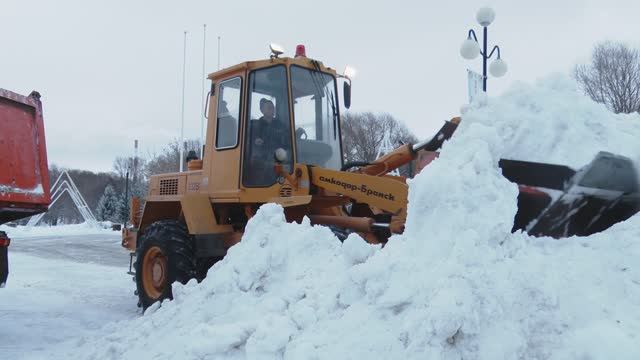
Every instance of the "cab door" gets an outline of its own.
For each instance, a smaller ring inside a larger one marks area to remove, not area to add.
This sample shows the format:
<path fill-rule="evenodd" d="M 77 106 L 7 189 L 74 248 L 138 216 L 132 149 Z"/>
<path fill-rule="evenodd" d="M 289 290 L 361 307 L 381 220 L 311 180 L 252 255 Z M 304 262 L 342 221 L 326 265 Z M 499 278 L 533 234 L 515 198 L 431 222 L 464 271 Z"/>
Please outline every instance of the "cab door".
<path fill-rule="evenodd" d="M 241 157 L 240 134 L 242 114 L 242 98 L 244 82 L 244 77 L 242 72 L 216 82 L 214 96 L 211 95 L 208 127 L 213 131 L 208 131 L 206 144 L 213 144 L 206 149 L 205 166 L 210 165 L 209 169 L 204 169 L 208 177 L 208 188 L 212 190 L 211 195 L 215 198 L 238 198 L 239 194 L 240 161 Z M 206 156 L 212 156 L 211 161 L 207 161 Z"/>
<path fill-rule="evenodd" d="M 282 64 L 251 71 L 248 77 L 247 88 L 246 121 L 245 125 L 241 183 L 243 189 L 252 194 L 251 201 L 267 200 L 278 195 L 279 186 L 274 186 L 283 180 L 276 173 L 274 169 L 274 154 L 276 149 L 284 149 L 287 153 L 287 158 L 283 163 L 285 170 L 291 174 L 293 163 L 293 156 L 289 99 L 288 75 L 286 66 Z"/>

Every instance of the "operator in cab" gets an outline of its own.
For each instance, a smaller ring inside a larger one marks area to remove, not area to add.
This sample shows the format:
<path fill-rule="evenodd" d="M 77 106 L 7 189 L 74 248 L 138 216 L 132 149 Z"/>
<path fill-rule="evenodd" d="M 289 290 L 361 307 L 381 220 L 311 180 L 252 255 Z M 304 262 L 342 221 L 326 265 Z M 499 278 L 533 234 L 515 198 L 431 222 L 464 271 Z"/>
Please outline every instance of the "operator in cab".
<path fill-rule="evenodd" d="M 290 132 L 288 125 L 283 122 L 275 116 L 275 107 L 273 102 L 266 98 L 261 98 L 259 105 L 260 111 L 263 115 L 257 120 L 251 121 L 250 130 L 250 140 L 251 152 L 252 182 L 256 185 L 270 185 L 275 181 L 276 175 L 273 168 L 274 162 L 274 154 L 277 148 L 281 148 L 290 151 L 291 147 Z"/>
<path fill-rule="evenodd" d="M 275 107 L 272 101 L 265 98 L 260 99 L 260 110 L 263 115 L 259 120 L 252 124 L 253 128 L 254 146 L 264 147 L 271 150 L 271 154 L 279 147 L 288 148 L 289 138 L 288 140 L 289 130 L 280 120 L 275 117 Z"/>

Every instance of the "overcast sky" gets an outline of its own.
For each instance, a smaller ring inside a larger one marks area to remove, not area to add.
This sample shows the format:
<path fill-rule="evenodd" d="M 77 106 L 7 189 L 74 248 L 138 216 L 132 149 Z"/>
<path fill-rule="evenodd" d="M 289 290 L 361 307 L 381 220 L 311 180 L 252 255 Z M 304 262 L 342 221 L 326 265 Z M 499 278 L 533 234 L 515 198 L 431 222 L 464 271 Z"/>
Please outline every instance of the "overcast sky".
<path fill-rule="evenodd" d="M 476 10 L 486 3 L 496 10 L 496 19 L 489 29 L 489 45 L 500 45 L 502 58 L 510 65 L 506 77 L 488 80 L 489 96 L 497 95 L 516 81 L 531 82 L 552 72 L 569 73 L 576 62 L 587 62 L 594 43 L 604 40 L 618 40 L 640 47 L 640 0 L 580 1 L 576 0 L 500 1 L 344 1 L 145 1 L 121 0 L 99 1 L 47 1 L 1 0 L 0 31 L 3 35 L 0 59 L 0 87 L 27 95 L 33 89 L 41 91 L 44 109 L 49 163 L 66 167 L 93 170 L 111 170 L 114 157 L 133 154 L 133 139 L 140 139 L 141 154 L 147 156 L 180 135 L 183 31 L 188 30 L 185 120 L 185 137 L 195 138 L 200 136 L 203 24 L 207 24 L 206 73 L 217 70 L 217 35 L 222 37 L 222 67 L 230 66 L 239 62 L 267 58 L 269 42 L 280 43 L 291 56 L 297 44 L 306 44 L 308 56 L 340 71 L 348 64 L 359 70 L 353 85 L 352 111 L 388 112 L 402 121 L 421 138 L 429 137 L 442 121 L 457 115 L 461 105 L 467 101 L 466 67 L 481 71 L 481 60 L 467 61 L 459 56 L 459 47 L 469 28 L 481 30 L 475 19 Z"/>

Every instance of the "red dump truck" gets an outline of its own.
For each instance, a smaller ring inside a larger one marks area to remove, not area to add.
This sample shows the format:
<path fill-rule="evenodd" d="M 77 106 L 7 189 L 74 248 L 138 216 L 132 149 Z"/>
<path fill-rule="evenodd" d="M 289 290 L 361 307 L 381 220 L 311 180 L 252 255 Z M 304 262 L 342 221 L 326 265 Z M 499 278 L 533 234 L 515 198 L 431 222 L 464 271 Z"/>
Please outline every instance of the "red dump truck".
<path fill-rule="evenodd" d="M 39 92 L 33 91 L 28 97 L 0 88 L 0 225 L 6 223 L 47 211 L 51 199 L 42 109 Z M 7 252 L 10 241 L 6 233 L 0 231 L 0 286 L 4 285 L 8 276 L 8 265 Z"/>

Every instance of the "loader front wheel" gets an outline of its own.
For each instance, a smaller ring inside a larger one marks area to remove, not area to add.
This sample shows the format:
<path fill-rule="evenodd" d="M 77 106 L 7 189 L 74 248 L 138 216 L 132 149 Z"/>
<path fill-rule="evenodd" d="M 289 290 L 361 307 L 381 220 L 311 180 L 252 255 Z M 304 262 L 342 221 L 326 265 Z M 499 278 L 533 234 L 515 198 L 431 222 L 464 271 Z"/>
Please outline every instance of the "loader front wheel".
<path fill-rule="evenodd" d="M 153 223 L 146 228 L 140 240 L 136 255 L 136 285 L 140 304 L 144 310 L 155 302 L 173 298 L 172 291 L 172 285 L 176 280 L 183 284 L 196 277 L 196 265 L 194 243 L 184 223 L 173 220 L 164 220 Z"/>

